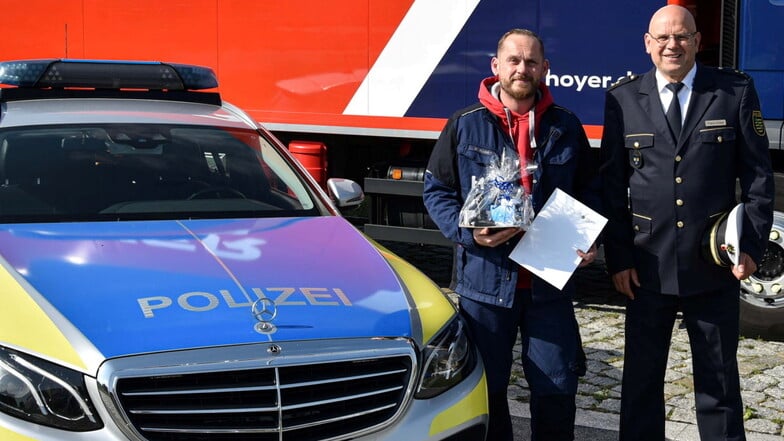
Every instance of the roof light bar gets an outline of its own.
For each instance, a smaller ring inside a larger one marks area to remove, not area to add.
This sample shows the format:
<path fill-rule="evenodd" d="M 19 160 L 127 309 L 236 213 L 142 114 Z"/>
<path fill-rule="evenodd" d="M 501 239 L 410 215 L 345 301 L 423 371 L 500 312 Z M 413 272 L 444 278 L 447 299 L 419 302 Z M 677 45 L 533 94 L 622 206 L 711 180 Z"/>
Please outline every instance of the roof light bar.
<path fill-rule="evenodd" d="M 0 83 L 23 88 L 69 88 L 122 89 L 177 90 L 201 90 L 219 87 L 216 76 L 212 69 L 200 66 L 180 64 L 168 64 L 157 62 L 111 60 L 42 59 L 40 60 L 24 60 L 0 62 Z"/>

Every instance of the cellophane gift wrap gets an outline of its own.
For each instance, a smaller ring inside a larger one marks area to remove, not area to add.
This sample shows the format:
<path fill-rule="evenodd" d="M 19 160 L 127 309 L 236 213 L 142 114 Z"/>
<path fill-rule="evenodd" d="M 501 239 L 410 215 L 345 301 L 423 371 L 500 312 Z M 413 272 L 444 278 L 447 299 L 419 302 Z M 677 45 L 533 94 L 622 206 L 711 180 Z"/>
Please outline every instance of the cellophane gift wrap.
<path fill-rule="evenodd" d="M 505 152 L 500 159 L 496 158 L 489 163 L 485 170 L 485 176 L 471 178 L 473 183 L 459 216 L 459 223 L 461 227 L 475 228 L 490 227 L 514 227 L 527 229 L 533 219 L 534 215 L 530 197 L 521 182 L 522 174 L 518 157 L 515 153 L 509 153 Z"/>

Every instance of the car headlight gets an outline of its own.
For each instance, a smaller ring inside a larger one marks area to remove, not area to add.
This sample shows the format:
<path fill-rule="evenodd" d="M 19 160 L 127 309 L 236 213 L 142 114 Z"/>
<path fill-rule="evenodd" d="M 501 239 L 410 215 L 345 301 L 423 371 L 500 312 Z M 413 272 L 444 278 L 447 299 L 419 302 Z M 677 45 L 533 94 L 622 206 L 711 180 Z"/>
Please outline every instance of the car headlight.
<path fill-rule="evenodd" d="M 423 399 L 430 398 L 442 393 L 457 384 L 470 374 L 477 362 L 467 334 L 467 330 L 463 321 L 458 318 L 453 321 L 428 344 L 423 352 L 423 371 L 418 391 L 414 398 Z"/>
<path fill-rule="evenodd" d="M 34 423 L 72 431 L 87 431 L 101 428 L 102 424 L 89 400 L 82 373 L 9 349 L 0 347 L 0 411 Z"/>

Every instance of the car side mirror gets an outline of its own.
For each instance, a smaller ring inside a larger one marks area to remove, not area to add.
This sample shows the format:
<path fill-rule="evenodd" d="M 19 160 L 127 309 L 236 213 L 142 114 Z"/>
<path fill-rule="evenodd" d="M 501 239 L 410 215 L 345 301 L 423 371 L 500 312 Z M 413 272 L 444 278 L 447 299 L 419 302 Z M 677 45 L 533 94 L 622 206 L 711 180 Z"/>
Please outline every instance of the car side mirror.
<path fill-rule="evenodd" d="M 339 178 L 330 178 L 327 182 L 327 187 L 330 195 L 338 207 L 349 207 L 356 206 L 362 203 L 364 199 L 364 193 L 360 186 L 354 180 Z"/>

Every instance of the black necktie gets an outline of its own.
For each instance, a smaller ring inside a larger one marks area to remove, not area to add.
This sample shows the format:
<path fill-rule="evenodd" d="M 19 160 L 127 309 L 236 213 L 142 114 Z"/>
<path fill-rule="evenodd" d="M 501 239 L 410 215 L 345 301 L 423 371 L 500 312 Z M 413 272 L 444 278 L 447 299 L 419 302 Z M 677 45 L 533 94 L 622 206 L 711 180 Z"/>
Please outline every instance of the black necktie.
<path fill-rule="evenodd" d="M 681 129 L 681 112 L 678 94 L 684 84 L 679 82 L 677 83 L 670 83 L 665 86 L 674 94 L 672 100 L 666 113 L 666 117 L 674 137 L 677 141 L 679 137 Z"/>

